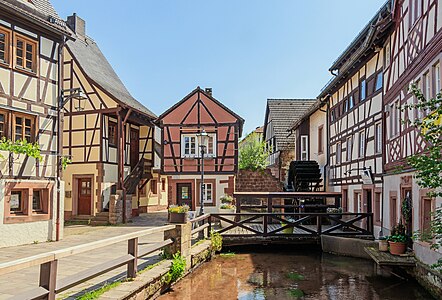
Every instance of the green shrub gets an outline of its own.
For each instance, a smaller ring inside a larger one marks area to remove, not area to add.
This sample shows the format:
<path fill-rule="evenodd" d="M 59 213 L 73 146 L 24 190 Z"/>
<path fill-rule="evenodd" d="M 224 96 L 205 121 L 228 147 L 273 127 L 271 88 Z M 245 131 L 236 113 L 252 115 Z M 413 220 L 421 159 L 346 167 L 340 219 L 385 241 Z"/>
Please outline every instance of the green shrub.
<path fill-rule="evenodd" d="M 211 246 L 212 250 L 217 252 L 221 251 L 222 247 L 222 237 L 219 233 L 212 231 L 211 234 Z"/>
<path fill-rule="evenodd" d="M 165 282 L 168 284 L 172 283 L 176 281 L 184 274 L 186 266 L 186 260 L 179 254 L 181 253 L 177 253 L 173 255 L 173 258 L 171 267 L 169 271 L 165 276 Z"/>

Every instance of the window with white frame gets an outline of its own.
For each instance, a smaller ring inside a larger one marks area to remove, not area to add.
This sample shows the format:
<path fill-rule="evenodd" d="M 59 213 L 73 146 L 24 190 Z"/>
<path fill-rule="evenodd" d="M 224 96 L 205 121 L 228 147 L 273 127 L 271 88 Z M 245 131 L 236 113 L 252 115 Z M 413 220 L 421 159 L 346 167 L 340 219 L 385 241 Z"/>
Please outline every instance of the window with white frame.
<path fill-rule="evenodd" d="M 308 136 L 304 135 L 302 135 L 301 138 L 301 160 L 305 161 L 308 160 Z"/>
<path fill-rule="evenodd" d="M 400 126 L 400 119 L 399 100 L 396 101 L 390 105 L 390 123 L 390 138 L 394 138 L 395 137 L 399 134 Z"/>
<path fill-rule="evenodd" d="M 424 96 L 426 99 L 430 99 L 431 97 L 431 80 L 429 72 L 426 72 L 423 76 L 424 91 L 423 92 Z"/>
<path fill-rule="evenodd" d="M 347 139 L 346 152 L 346 161 L 348 162 L 352 160 L 352 155 L 353 143 L 353 139 L 352 137 L 348 137 Z"/>
<path fill-rule="evenodd" d="M 381 153 L 382 151 L 382 128 L 381 123 L 377 123 L 376 125 L 375 123 L 375 153 Z"/>
<path fill-rule="evenodd" d="M 204 203 L 213 203 L 213 187 L 212 183 L 204 183 L 203 186 L 203 193 L 204 199 L 203 197 Z"/>
<path fill-rule="evenodd" d="M 410 0 L 409 8 L 410 14 L 410 20 L 411 25 L 414 25 L 419 18 L 421 17 L 422 13 L 422 1 L 420 0 Z"/>
<path fill-rule="evenodd" d="M 186 134 L 181 136 L 181 152 L 183 157 L 200 157 L 200 147 L 199 147 L 197 134 Z M 216 134 L 208 134 L 205 145 L 205 156 L 210 156 L 208 157 L 216 156 Z"/>
<path fill-rule="evenodd" d="M 365 146 L 366 142 L 365 135 L 365 131 L 360 131 L 359 134 L 359 157 L 363 157 L 365 154 Z"/>
<path fill-rule="evenodd" d="M 434 96 L 435 98 L 437 94 L 440 93 L 441 89 L 441 85 L 440 70 L 440 63 L 438 63 L 433 66 L 434 84 L 433 98 Z"/>

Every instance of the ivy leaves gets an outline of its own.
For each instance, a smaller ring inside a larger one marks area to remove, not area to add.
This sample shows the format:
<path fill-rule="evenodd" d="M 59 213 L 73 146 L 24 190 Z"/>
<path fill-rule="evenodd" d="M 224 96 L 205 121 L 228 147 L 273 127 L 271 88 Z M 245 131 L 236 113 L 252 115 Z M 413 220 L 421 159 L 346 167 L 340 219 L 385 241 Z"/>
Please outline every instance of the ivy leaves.
<path fill-rule="evenodd" d="M 25 140 L 21 140 L 13 141 L 4 137 L 0 140 L 0 151 L 5 151 L 16 154 L 23 154 L 30 157 L 37 159 L 38 161 L 42 161 L 43 157 L 42 157 L 40 148 L 38 144 L 39 143 L 30 143 Z M 3 158 L 2 156 L 0 155 Z"/>

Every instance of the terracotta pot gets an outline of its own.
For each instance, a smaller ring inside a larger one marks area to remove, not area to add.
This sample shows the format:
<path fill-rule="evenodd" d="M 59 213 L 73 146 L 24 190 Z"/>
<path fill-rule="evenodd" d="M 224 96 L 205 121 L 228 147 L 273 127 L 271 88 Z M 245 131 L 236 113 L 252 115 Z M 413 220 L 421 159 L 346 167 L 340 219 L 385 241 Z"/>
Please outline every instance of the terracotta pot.
<path fill-rule="evenodd" d="M 172 223 L 186 223 L 187 221 L 187 213 L 169 213 L 169 222 Z"/>
<path fill-rule="evenodd" d="M 393 255 L 400 255 L 405 253 L 406 251 L 406 243 L 388 241 L 390 248 L 390 253 Z"/>
<path fill-rule="evenodd" d="M 379 251 L 384 252 L 388 252 L 388 241 L 384 240 L 380 240 L 379 243 Z"/>

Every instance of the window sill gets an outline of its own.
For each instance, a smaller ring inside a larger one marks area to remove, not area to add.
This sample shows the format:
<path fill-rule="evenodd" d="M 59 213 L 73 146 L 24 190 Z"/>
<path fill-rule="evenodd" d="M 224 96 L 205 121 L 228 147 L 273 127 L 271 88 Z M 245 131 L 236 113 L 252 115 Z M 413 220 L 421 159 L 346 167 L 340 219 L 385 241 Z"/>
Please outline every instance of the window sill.
<path fill-rule="evenodd" d="M 4 224 L 10 224 L 23 223 L 34 222 L 50 220 L 51 219 L 49 214 L 45 213 L 38 213 L 40 214 L 26 215 L 14 215 L 6 216 L 4 219 Z"/>
<path fill-rule="evenodd" d="M 33 77 L 37 77 L 37 73 L 35 71 L 22 68 L 16 66 L 15 69 L 15 70 L 25 74 Z"/>
<path fill-rule="evenodd" d="M 6 61 L 0 60 L 0 66 L 7 67 L 5 68 L 10 68 L 11 67 L 10 63 Z"/>

